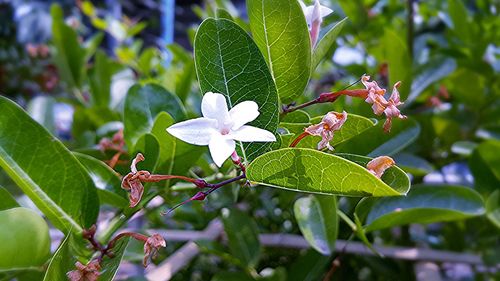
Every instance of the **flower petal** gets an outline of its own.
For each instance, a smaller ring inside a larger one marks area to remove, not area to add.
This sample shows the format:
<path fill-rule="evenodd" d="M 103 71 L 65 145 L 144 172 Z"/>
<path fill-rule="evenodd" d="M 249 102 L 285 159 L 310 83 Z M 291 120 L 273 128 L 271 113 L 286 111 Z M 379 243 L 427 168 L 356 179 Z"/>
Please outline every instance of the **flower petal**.
<path fill-rule="evenodd" d="M 185 142 L 196 145 L 205 145 L 209 144 L 212 135 L 217 132 L 217 121 L 213 119 L 203 118 L 197 118 L 177 123 L 167 128 L 167 132 Z"/>
<path fill-rule="evenodd" d="M 245 124 L 250 122 L 256 119 L 259 115 L 258 106 L 256 102 L 252 101 L 244 101 L 236 105 L 229 111 L 229 115 L 233 123 L 232 130 L 236 130 Z"/>
<path fill-rule="evenodd" d="M 236 130 L 231 131 L 228 137 L 232 138 L 232 139 L 244 142 L 272 142 L 276 141 L 276 137 L 270 132 L 266 130 L 248 125 L 245 125 Z"/>
<path fill-rule="evenodd" d="M 218 120 L 220 124 L 223 124 L 229 117 L 227 104 L 224 95 L 218 93 L 208 92 L 203 96 L 201 106 L 201 110 L 204 117 L 212 119 Z"/>
<path fill-rule="evenodd" d="M 224 162 L 235 150 L 235 141 L 227 138 L 220 134 L 213 134 L 213 135 L 208 145 L 211 156 L 215 164 L 220 168 Z"/>

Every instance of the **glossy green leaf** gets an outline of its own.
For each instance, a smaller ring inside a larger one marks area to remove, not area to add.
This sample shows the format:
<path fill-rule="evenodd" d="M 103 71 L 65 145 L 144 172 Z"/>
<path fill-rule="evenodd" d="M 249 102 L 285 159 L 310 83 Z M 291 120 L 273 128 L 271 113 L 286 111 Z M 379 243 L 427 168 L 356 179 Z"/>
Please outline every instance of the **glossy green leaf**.
<path fill-rule="evenodd" d="M 399 89 L 400 94 L 403 101 L 409 96 L 412 83 L 412 62 L 406 45 L 401 35 L 390 29 L 386 29 L 383 38 L 385 55 L 385 59 L 387 62 L 389 70 L 389 83 L 392 87 L 396 82 L 401 81 L 402 83 Z"/>
<path fill-rule="evenodd" d="M 236 257 L 244 264 L 249 267 L 253 267 L 257 265 L 261 251 L 261 247 L 258 235 L 259 234 L 257 224 L 246 214 L 234 208 L 230 209 L 222 209 L 222 217 L 225 233 L 227 234 L 229 246 L 232 255 Z"/>
<path fill-rule="evenodd" d="M 0 211 L 3 210 L 19 207 L 19 205 L 13 196 L 4 188 L 0 186 Z"/>
<path fill-rule="evenodd" d="M 124 135 L 128 148 L 133 148 L 139 137 L 145 133 L 149 133 L 152 129 L 153 123 L 156 117 L 160 112 L 165 111 L 169 113 L 176 121 L 182 121 L 185 117 L 185 110 L 178 97 L 169 92 L 162 87 L 156 84 L 147 84 L 143 86 L 137 84 L 130 88 L 125 99 L 124 112 Z"/>
<path fill-rule="evenodd" d="M 167 128 L 176 122 L 172 118 L 167 112 L 162 112 L 157 117 L 152 128 L 151 132 L 158 140 L 160 147 L 160 151 L 157 169 L 158 173 L 182 175 L 186 173 L 205 151 L 207 147 L 201 146 L 197 146 L 189 144 L 178 139 L 167 133 L 166 128 Z"/>
<path fill-rule="evenodd" d="M 274 133 L 278 124 L 278 98 L 275 86 L 264 59 L 258 48 L 246 32 L 233 22 L 225 19 L 213 19 L 209 18 L 202 23 L 197 32 L 194 45 L 195 63 L 200 86 L 202 93 L 213 92 L 224 94 L 228 100 L 229 109 L 242 101 L 251 100 L 258 104 L 260 115 L 250 125 L 265 129 Z M 243 143 L 244 157 L 250 161 L 267 150 L 272 145 L 269 143 Z"/>
<path fill-rule="evenodd" d="M 257 45 L 264 56 L 274 79 L 280 100 L 286 104 L 290 103 L 303 94 L 308 83 L 311 66 L 311 45 L 308 27 L 301 7 L 297 1 L 281 0 L 247 0 L 247 8 L 253 37 Z"/>
<path fill-rule="evenodd" d="M 497 190 L 491 194 L 488 198 L 486 202 L 486 215 L 487 217 L 494 225 L 500 229 L 500 190 Z"/>
<path fill-rule="evenodd" d="M 308 123 L 310 122 L 310 118 L 309 114 L 305 111 L 301 110 L 296 110 L 285 115 L 280 121 L 280 122 L 289 123 Z"/>
<path fill-rule="evenodd" d="M 348 140 L 360 134 L 366 130 L 376 125 L 372 120 L 362 116 L 353 114 L 348 114 L 348 117 L 346 121 L 339 131 L 336 131 L 333 139 L 330 143 L 333 147 Z M 311 118 L 310 123 L 297 123 L 293 124 L 287 123 L 280 123 L 280 127 L 284 127 L 297 136 L 303 132 L 305 128 L 311 125 L 320 123 L 323 116 L 319 116 L 317 117 Z M 313 148 L 317 148 L 317 144 L 321 139 L 321 137 L 315 136 L 308 136 L 301 141 L 296 147 Z"/>
<path fill-rule="evenodd" d="M 395 166 L 388 169 L 380 181 L 364 167 L 370 158 L 352 155 L 345 155 L 341 157 L 311 149 L 299 148 L 287 148 L 269 152 L 255 159 L 247 168 L 247 176 L 248 180 L 267 186 L 308 193 L 330 194 L 336 194 L 348 196 L 396 196 L 406 194 L 410 185 L 409 180 L 405 173 Z M 342 157 L 349 157 L 364 165 L 359 165 Z"/>
<path fill-rule="evenodd" d="M 500 151 L 500 141 L 492 140 L 481 143 L 473 152 L 469 159 L 469 166 L 474 177 L 474 184 L 478 191 L 488 193 L 497 189 L 500 185 L 500 155 L 495 151 Z"/>
<path fill-rule="evenodd" d="M 0 271 L 5 270 L 16 270 L 36 267 L 44 264 L 50 254 L 50 243 L 49 228 L 46 222 L 34 210 L 19 207 L 0 211 L 0 241 L 4 241 L 0 245 Z"/>
<path fill-rule="evenodd" d="M 52 40 L 56 50 L 56 53 L 54 59 L 59 71 L 58 72 L 62 79 L 67 83 L 70 88 L 81 88 L 85 71 L 85 61 L 86 53 L 78 40 L 78 35 L 73 29 L 65 24 L 62 10 L 60 6 L 55 4 L 51 6 L 52 24 Z"/>
<path fill-rule="evenodd" d="M 93 181 L 97 189 L 97 191 L 101 204 L 108 204 L 120 208 L 127 207 L 128 201 L 126 193 L 121 187 L 121 180 L 119 176 L 116 172 L 103 162 L 90 156 L 83 154 L 74 152 L 74 154 L 78 160 L 86 169 Z"/>
<path fill-rule="evenodd" d="M 333 26 L 320 40 L 314 50 L 312 58 L 311 68 L 311 72 L 313 72 L 319 64 L 325 57 L 334 44 L 339 34 L 347 20 L 347 18 L 344 18 Z"/>
<path fill-rule="evenodd" d="M 71 239 L 71 235 L 67 235 L 61 243 L 56 251 L 53 256 L 48 266 L 45 276 L 43 280 L 45 281 L 60 280 L 67 280 L 66 273 L 70 271 L 75 269 L 75 264 L 77 260 L 77 257 L 73 255 L 70 243 Z"/>
<path fill-rule="evenodd" d="M 140 137 L 137 142 L 134 150 L 133 157 L 139 153 L 142 153 L 145 159 L 144 161 L 140 162 L 137 166 L 139 170 L 155 171 L 157 166 L 160 155 L 160 146 L 158 141 L 154 135 L 148 133 Z"/>
<path fill-rule="evenodd" d="M 370 231 L 413 223 L 430 223 L 446 221 L 460 220 L 484 214 L 485 210 L 483 201 L 480 195 L 471 188 L 459 186 L 427 186 L 416 186 L 404 197 L 373 199 L 372 198 L 363 200 L 356 208 L 356 212 L 366 216 L 366 231 Z"/>
<path fill-rule="evenodd" d="M 30 116 L 48 130 L 51 134 L 55 134 L 56 131 L 54 117 L 54 107 L 55 101 L 52 97 L 48 96 L 39 96 L 32 99 L 28 104 L 27 111 Z"/>
<path fill-rule="evenodd" d="M 415 120 L 409 119 L 404 120 L 393 120 L 392 128 L 390 133 L 385 133 L 383 130 L 383 122 L 379 122 L 376 126 L 366 130 L 360 134 L 341 144 L 336 147 L 336 152 L 340 152 L 353 153 L 375 157 L 383 155 L 393 155 L 402 150 L 416 140 L 420 132 L 420 126 Z"/>
<path fill-rule="evenodd" d="M 311 195 L 307 197 L 299 198 L 294 205 L 294 214 L 300 229 L 304 237 L 312 247 L 322 254 L 325 255 L 330 255 L 335 249 L 335 242 L 337 238 L 338 232 L 337 201 L 336 196 Z"/>
<path fill-rule="evenodd" d="M 32 119 L 17 105 L 4 97 L 0 97 L 0 154 L 0 165 L 25 193 L 58 229 L 65 231 L 71 230 L 78 231 L 83 227 L 89 227 L 96 222 L 99 208 L 99 202 L 95 188 L 91 179 L 84 168 L 66 148 L 40 125 Z"/>

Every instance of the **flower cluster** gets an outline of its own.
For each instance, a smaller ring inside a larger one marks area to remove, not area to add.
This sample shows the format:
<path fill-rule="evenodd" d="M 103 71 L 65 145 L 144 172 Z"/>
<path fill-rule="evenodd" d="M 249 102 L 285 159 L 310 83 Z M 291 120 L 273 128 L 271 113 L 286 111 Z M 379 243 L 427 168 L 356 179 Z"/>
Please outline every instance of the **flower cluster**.
<path fill-rule="evenodd" d="M 384 96 L 386 92 L 386 90 L 379 87 L 378 83 L 375 81 L 370 81 L 370 76 L 362 75 L 361 81 L 365 87 L 368 92 L 365 101 L 372 104 L 372 108 L 375 114 L 378 115 L 385 114 L 386 118 L 383 127 L 385 132 L 389 132 L 391 128 L 392 124 L 392 118 L 396 118 L 403 119 L 408 118 L 404 115 L 402 115 L 398 107 L 404 103 L 400 101 L 400 97 L 398 89 L 401 83 L 400 81 L 393 86 L 393 90 L 388 101 Z"/>

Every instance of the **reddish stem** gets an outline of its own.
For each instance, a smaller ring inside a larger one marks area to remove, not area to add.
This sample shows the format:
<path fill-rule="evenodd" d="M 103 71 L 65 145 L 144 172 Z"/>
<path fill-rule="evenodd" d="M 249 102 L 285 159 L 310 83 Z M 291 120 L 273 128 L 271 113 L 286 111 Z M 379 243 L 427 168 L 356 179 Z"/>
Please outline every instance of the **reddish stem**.
<path fill-rule="evenodd" d="M 290 147 L 296 147 L 296 146 L 301 140 L 307 136 L 311 135 L 310 134 L 306 132 L 304 132 L 298 136 L 289 146 Z"/>

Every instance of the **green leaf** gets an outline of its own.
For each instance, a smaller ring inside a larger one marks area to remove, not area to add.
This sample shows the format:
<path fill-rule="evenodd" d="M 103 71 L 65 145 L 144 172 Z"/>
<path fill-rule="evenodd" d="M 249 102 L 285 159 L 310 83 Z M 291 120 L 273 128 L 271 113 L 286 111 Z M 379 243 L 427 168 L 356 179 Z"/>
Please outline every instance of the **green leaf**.
<path fill-rule="evenodd" d="M 254 121 L 249 124 L 275 133 L 278 125 L 278 98 L 273 80 L 263 57 L 258 48 L 249 36 L 237 24 L 225 19 L 213 19 L 209 18 L 200 25 L 195 38 L 194 48 L 196 69 L 202 93 L 213 92 L 224 94 L 228 100 L 229 109 L 242 101 L 251 100 L 258 104 L 260 114 Z M 242 147 L 246 160 L 250 161 L 267 150 L 272 143 L 243 143 Z"/>
<path fill-rule="evenodd" d="M 92 36 L 84 42 L 85 52 L 85 60 L 87 63 L 90 59 L 95 53 L 102 41 L 104 37 L 104 33 L 102 32 L 98 32 Z"/>
<path fill-rule="evenodd" d="M 392 87 L 396 82 L 401 81 L 402 83 L 399 89 L 400 94 L 403 101 L 409 96 L 412 83 L 412 61 L 406 45 L 402 38 L 394 31 L 386 28 L 383 39 L 385 55 L 384 58 L 387 62 L 389 70 L 389 83 Z"/>
<path fill-rule="evenodd" d="M 280 122 L 287 123 L 309 123 L 310 121 L 310 117 L 308 113 L 302 110 L 296 110 L 285 115 L 280 121 Z"/>
<path fill-rule="evenodd" d="M 476 189 L 482 192 L 490 192 L 496 190 L 500 184 L 500 155 L 492 152 L 500 151 L 500 141 L 492 140 L 481 143 L 473 152 L 469 160 L 469 166 L 474 177 L 475 185 Z"/>
<path fill-rule="evenodd" d="M 0 241 L 4 241 L 0 245 L 0 271 L 7 270 L 15 270 L 31 268 L 43 265 L 50 254 L 50 243 L 49 228 L 46 222 L 34 210 L 19 207 L 0 211 Z"/>
<path fill-rule="evenodd" d="M 472 24 L 468 14 L 465 6 L 462 1 L 456 0 L 448 0 L 448 12 L 450 16 L 453 23 L 453 30 L 457 37 L 461 39 L 465 43 L 469 43 L 473 40 L 473 36 L 471 26 Z"/>
<path fill-rule="evenodd" d="M 425 185 L 413 187 L 406 197 L 401 197 L 374 199 L 365 199 L 356 207 L 356 213 L 366 214 L 366 231 L 370 231 L 413 223 L 430 223 L 447 221 L 460 220 L 475 216 L 481 215 L 485 212 L 483 200 L 479 194 L 470 188 L 459 186 L 430 186 Z"/>
<path fill-rule="evenodd" d="M 402 150 L 416 140 L 420 132 L 420 125 L 414 120 L 409 118 L 405 120 L 393 120 L 392 128 L 390 133 L 385 133 L 383 130 L 383 122 L 379 122 L 376 126 L 366 130 L 360 134 L 341 144 L 336 147 L 336 152 L 343 152 L 360 154 L 369 156 L 370 157 L 375 157 L 383 155 L 393 155 Z"/>
<path fill-rule="evenodd" d="M 500 229 L 500 190 L 497 190 L 491 194 L 488 198 L 486 202 L 486 215 L 487 217 L 494 225 Z"/>
<path fill-rule="evenodd" d="M 0 199 L 1 197 L 0 204 L 0 211 L 17 207 L 19 207 L 19 205 L 13 196 L 4 188 L 0 186 Z"/>
<path fill-rule="evenodd" d="M 246 214 L 234 208 L 230 209 L 222 209 L 222 218 L 225 232 L 226 232 L 231 253 L 236 257 L 244 264 L 249 267 L 255 267 L 258 263 L 261 251 L 261 247 L 258 235 L 259 234 L 257 224 Z"/>
<path fill-rule="evenodd" d="M 440 80 L 446 77 L 455 71 L 457 65 L 454 59 L 444 57 L 442 58 L 436 58 L 429 61 L 429 63 L 423 66 L 418 69 L 414 79 L 411 86 L 411 91 L 408 97 L 405 101 L 405 106 L 407 106 L 418 98 L 422 92 L 435 82 Z"/>
<path fill-rule="evenodd" d="M 251 30 L 256 43 L 265 58 L 275 82 L 280 100 L 286 104 L 290 103 L 302 95 L 308 83 L 311 66 L 311 45 L 308 27 L 301 7 L 297 1 L 281 0 L 247 0 L 247 7 Z"/>
<path fill-rule="evenodd" d="M 405 171 L 410 173 L 416 176 L 423 176 L 430 173 L 434 171 L 434 167 L 426 160 L 422 158 L 412 154 L 401 152 L 393 156 L 393 158 L 399 167 Z"/>
<path fill-rule="evenodd" d="M 84 168 L 66 148 L 40 125 L 29 117 L 19 106 L 4 97 L 0 97 L 0 154 L 0 165 L 22 190 L 49 219 L 56 227 L 63 231 L 80 231 L 82 227 L 87 228 L 94 224 L 97 218 L 99 207 L 99 202 L 95 188 L 91 179 Z"/>
<path fill-rule="evenodd" d="M 212 281 L 232 281 L 236 280 L 243 281 L 255 281 L 255 279 L 251 277 L 247 274 L 243 272 L 219 272 L 213 276 L 211 280 Z"/>
<path fill-rule="evenodd" d="M 330 264 L 329 257 L 320 254 L 314 250 L 311 249 L 306 252 L 305 255 L 298 257 L 296 261 L 289 267 L 288 273 L 289 281 L 314 281 L 321 280 L 321 278 L 324 274 L 326 269 Z"/>
<path fill-rule="evenodd" d="M 145 159 L 137 165 L 139 170 L 155 171 L 157 166 L 160 155 L 160 146 L 158 141 L 154 135 L 148 133 L 141 136 L 137 141 L 133 155 L 134 158 L 138 153 L 142 153 Z"/>
<path fill-rule="evenodd" d="M 51 260 L 44 278 L 43 281 L 68 280 L 66 274 L 71 271 L 76 269 L 75 263 L 79 260 L 73 243 L 74 239 L 71 235 L 68 235 L 61 243 Z M 112 252 L 115 256 L 112 258 L 105 256 L 101 263 L 102 270 L 98 281 L 113 281 L 127 246 L 130 239 L 127 237 L 119 240 L 115 245 Z"/>
<path fill-rule="evenodd" d="M 106 256 L 103 259 L 101 266 L 104 269 L 99 277 L 99 281 L 110 281 L 114 280 L 119 267 L 124 255 L 126 249 L 131 238 L 128 237 L 120 239 L 113 248 L 113 259 Z"/>
<path fill-rule="evenodd" d="M 348 114 L 348 117 L 346 121 L 339 131 L 335 132 L 334 138 L 330 143 L 333 147 L 348 140 L 360 134 L 366 130 L 376 125 L 372 120 L 362 116 L 353 114 Z M 320 123 L 323 116 L 319 116 L 311 119 L 309 123 L 298 123 L 294 124 L 286 123 L 280 123 L 280 127 L 284 127 L 297 136 L 303 132 L 305 128 L 311 125 Z M 316 149 L 318 143 L 322 138 L 318 136 L 309 136 L 300 141 L 297 147 L 311 148 Z"/>
<path fill-rule="evenodd" d="M 89 83 L 91 91 L 90 90 L 93 105 L 97 106 L 108 107 L 110 106 L 111 96 L 110 92 L 111 90 L 111 85 L 112 77 L 119 69 L 119 65 L 109 58 L 107 56 L 102 50 L 98 50 L 95 57 L 94 65 L 89 74 Z"/>
<path fill-rule="evenodd" d="M 81 164 L 85 167 L 88 173 L 92 179 L 97 189 L 97 191 L 101 204 L 108 204 L 119 208 L 123 208 L 127 207 L 128 203 L 126 192 L 121 187 L 121 180 L 119 176 L 116 172 L 103 162 L 90 156 L 84 154 L 73 152 L 73 153 Z"/>
<path fill-rule="evenodd" d="M 216 11 L 217 18 L 221 19 L 225 19 L 229 20 L 234 21 L 234 20 L 232 16 L 227 10 L 220 8 L 219 7 Z"/>
<path fill-rule="evenodd" d="M 70 243 L 71 239 L 71 233 L 63 240 L 54 254 L 48 266 L 45 276 L 43 280 L 46 281 L 61 280 L 68 280 L 66 273 L 70 271 L 75 269 L 75 263 L 77 260 L 76 256 L 74 256 L 72 252 Z"/>
<path fill-rule="evenodd" d="M 312 247 L 322 254 L 325 255 L 330 255 L 335 249 L 335 242 L 337 238 L 338 232 L 337 201 L 336 196 L 329 196 L 311 195 L 307 197 L 300 198 L 295 202 L 294 207 L 295 218 L 304 237 Z"/>
<path fill-rule="evenodd" d="M 347 18 L 345 18 L 335 24 L 325 35 L 321 38 L 313 52 L 311 68 L 311 72 L 313 72 L 319 64 L 325 57 L 334 44 L 339 34 L 347 20 Z"/>
<path fill-rule="evenodd" d="M 200 157 L 205 152 L 206 148 L 202 146 L 195 146 L 182 141 L 172 136 L 165 131 L 170 126 L 175 122 L 171 116 L 167 112 L 162 112 L 157 117 L 152 128 L 151 132 L 158 140 L 160 147 L 159 162 L 156 170 L 160 173 L 180 175 L 185 174 Z"/>
<path fill-rule="evenodd" d="M 27 111 L 30 116 L 36 121 L 47 129 L 51 134 L 55 134 L 56 132 L 54 117 L 54 107 L 55 101 L 52 97 L 48 96 L 37 96 L 31 100 L 28 104 Z"/>
<path fill-rule="evenodd" d="M 409 188 L 409 179 L 403 171 L 396 167 L 389 168 L 380 180 L 369 172 L 365 167 L 370 158 L 352 155 L 342 155 L 363 164 L 362 166 L 338 156 L 314 150 L 302 148 L 287 148 L 269 152 L 255 159 L 247 168 L 247 176 L 248 180 L 267 186 L 302 192 L 325 194 L 335 194 L 347 196 L 396 196 L 406 194 Z"/>
<path fill-rule="evenodd" d="M 61 76 L 62 80 L 66 82 L 70 88 L 75 88 L 80 89 L 82 85 L 84 75 L 86 54 L 79 41 L 77 33 L 70 27 L 65 24 L 62 9 L 56 4 L 51 5 L 52 25 L 52 40 L 56 50 L 56 54 L 54 59 L 58 69 L 58 74 Z"/>
<path fill-rule="evenodd" d="M 162 87 L 156 84 L 147 84 L 143 86 L 137 84 L 130 88 L 125 99 L 124 112 L 124 135 L 128 148 L 132 149 L 140 136 L 151 131 L 155 117 L 162 111 L 168 112 L 176 121 L 182 121 L 185 117 L 185 110 L 178 97 L 169 92 Z"/>

